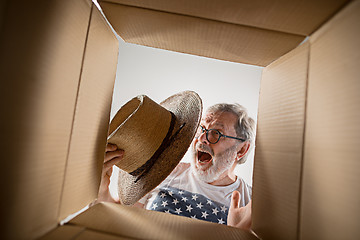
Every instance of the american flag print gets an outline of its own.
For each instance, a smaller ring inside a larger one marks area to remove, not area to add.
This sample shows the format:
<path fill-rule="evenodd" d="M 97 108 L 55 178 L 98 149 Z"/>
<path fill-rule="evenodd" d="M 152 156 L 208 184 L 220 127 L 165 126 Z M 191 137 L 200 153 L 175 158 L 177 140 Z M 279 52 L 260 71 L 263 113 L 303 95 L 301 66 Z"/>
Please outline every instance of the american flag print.
<path fill-rule="evenodd" d="M 160 188 L 158 193 L 155 199 L 150 206 L 150 210 L 153 210 L 181 216 L 190 217 L 190 218 L 203 220 L 220 224 L 227 224 L 227 219 L 228 211 L 229 207 L 214 201 L 200 194 L 196 193 L 189 192 L 178 188 L 169 187 L 167 188 Z"/>

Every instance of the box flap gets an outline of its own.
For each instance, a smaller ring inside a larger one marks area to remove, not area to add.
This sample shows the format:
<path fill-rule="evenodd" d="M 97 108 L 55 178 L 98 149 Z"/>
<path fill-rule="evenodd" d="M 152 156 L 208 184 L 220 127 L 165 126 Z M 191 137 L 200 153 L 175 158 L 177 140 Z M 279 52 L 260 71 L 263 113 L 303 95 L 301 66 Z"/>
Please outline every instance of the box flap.
<path fill-rule="evenodd" d="M 349 0 L 315 0 L 289 1 L 285 0 L 281 1 L 257 0 L 253 1 L 243 0 L 183 0 L 179 1 L 157 0 L 148 1 L 136 0 L 106 0 L 104 1 L 157 10 L 191 16 L 215 20 L 217 21 L 249 26 L 300 35 L 308 36 L 318 28 L 323 23 L 327 20 L 345 4 Z"/>
<path fill-rule="evenodd" d="M 67 225 L 63 226 L 59 226 L 53 230 L 46 234 L 37 240 L 65 240 L 70 239 L 68 240 L 78 239 L 77 236 L 81 235 L 85 230 L 86 228 L 81 226 Z"/>
<path fill-rule="evenodd" d="M 134 238 L 132 238 L 124 237 L 116 235 L 106 233 L 97 231 L 89 230 L 87 229 L 83 232 L 78 236 L 77 236 L 76 240 L 100 240 L 98 239 L 105 240 L 130 240 Z"/>
<path fill-rule="evenodd" d="M 360 53 L 359 49 L 360 37 L 360 1 L 354 1 L 324 26 L 310 38 L 311 43 L 309 77 L 309 84 L 306 125 L 304 161 L 304 170 L 302 196 L 301 215 L 300 239 L 353 239 L 360 235 L 360 197 L 359 188 L 360 176 L 359 172 L 360 166 L 360 126 L 359 122 L 360 116 L 360 88 L 359 73 Z"/>
<path fill-rule="evenodd" d="M 305 42 L 304 44 L 274 62 L 263 70 L 259 103 L 259 109 L 254 166 L 253 189 L 253 223 L 252 227 L 259 237 L 265 239 L 296 239 L 298 231 L 298 218 L 303 148 L 303 143 L 306 97 L 309 49 L 309 43 Z"/>
<path fill-rule="evenodd" d="M 1 169 L 1 218 L 0 229 L 1 239 L 31 239 L 36 238 L 56 227 L 63 183 L 71 129 L 73 122 L 74 110 L 90 13 L 90 1 L 83 0 L 73 1 L 46 1 L 36 4 L 31 1 L 6 1 L 0 38 L 0 43 L 1 107 Z"/>
<path fill-rule="evenodd" d="M 113 3 L 101 2 L 101 6 L 107 18 L 114 28 L 117 33 L 127 42 L 190 54 L 230 61 L 256 65 L 261 66 L 265 66 L 297 46 L 304 38 L 303 36 L 258 28 L 195 17 L 176 14 L 160 11 L 122 5 Z"/>
<path fill-rule="evenodd" d="M 84 207 L 91 202 L 97 197 L 104 157 L 108 128 L 113 89 L 115 79 L 118 53 L 118 41 L 107 23 L 98 9 L 94 5 L 92 12 L 86 45 L 81 75 L 77 97 L 74 121 L 71 133 L 71 139 L 61 204 L 59 219 L 60 220 Z"/>
<path fill-rule="evenodd" d="M 65 226 L 60 226 L 55 229 L 42 237 L 38 240 L 99 240 L 97 239 L 106 240 L 121 240 L 130 239 L 128 238 L 127 238 L 102 232 L 86 229 L 85 227 L 72 225 L 63 225 Z"/>
<path fill-rule="evenodd" d="M 250 239 L 257 239 L 254 235 L 249 232 L 239 229 L 223 225 L 164 213 L 111 203 L 99 203 L 71 220 L 70 224 L 87 227 L 89 229 L 136 239 Z"/>

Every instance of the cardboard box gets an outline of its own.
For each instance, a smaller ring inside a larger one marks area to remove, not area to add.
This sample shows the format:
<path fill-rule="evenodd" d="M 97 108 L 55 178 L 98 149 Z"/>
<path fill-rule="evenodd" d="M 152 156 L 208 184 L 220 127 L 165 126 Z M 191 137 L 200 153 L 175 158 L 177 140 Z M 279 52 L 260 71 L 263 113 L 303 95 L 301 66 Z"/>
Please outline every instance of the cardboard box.
<path fill-rule="evenodd" d="M 127 42 L 231 61 L 264 66 L 260 94 L 253 185 L 253 233 L 221 225 L 150 211 L 107 203 L 102 203 L 91 207 L 64 225 L 58 224 L 65 218 L 81 209 L 96 198 L 106 140 L 113 85 L 116 72 L 118 41 L 102 15 L 90 0 L 63 1 L 55 0 L 38 2 L 20 1 L 2 1 L 0 5 L 0 48 L 2 161 L 1 172 L 1 239 L 8 239 L 227 239 L 353 239 L 360 235 L 360 195 L 357 190 L 360 174 L 359 150 L 360 136 L 359 118 L 360 86 L 358 71 L 360 53 L 357 48 L 360 41 L 360 1 L 335 0 L 331 1 L 234 1 L 198 0 L 169 1 L 109 0 L 99 2 L 105 15 L 118 34 Z"/>

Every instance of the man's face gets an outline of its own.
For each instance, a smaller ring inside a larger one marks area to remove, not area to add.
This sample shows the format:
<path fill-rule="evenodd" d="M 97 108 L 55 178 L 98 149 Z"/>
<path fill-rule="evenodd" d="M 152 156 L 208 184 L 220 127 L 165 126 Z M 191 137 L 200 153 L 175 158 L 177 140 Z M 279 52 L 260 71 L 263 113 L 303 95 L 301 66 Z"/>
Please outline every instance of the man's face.
<path fill-rule="evenodd" d="M 199 137 L 194 139 L 193 144 L 193 150 L 194 158 L 192 159 L 191 166 L 194 173 L 198 178 L 206 182 L 210 183 L 216 180 L 231 168 L 236 160 L 237 152 L 241 147 L 240 141 L 228 138 L 222 138 L 215 144 L 210 144 L 206 138 L 206 133 L 204 132 Z M 238 117 L 232 113 L 226 112 L 219 112 L 217 113 L 206 113 L 200 124 L 207 129 L 216 129 L 225 135 L 236 136 L 236 132 L 234 127 Z"/>

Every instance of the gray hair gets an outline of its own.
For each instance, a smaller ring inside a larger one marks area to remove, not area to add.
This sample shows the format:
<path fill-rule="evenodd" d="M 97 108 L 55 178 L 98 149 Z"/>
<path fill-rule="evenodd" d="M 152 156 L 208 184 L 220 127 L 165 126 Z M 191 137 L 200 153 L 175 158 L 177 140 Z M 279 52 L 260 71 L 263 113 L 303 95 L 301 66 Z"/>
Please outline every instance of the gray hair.
<path fill-rule="evenodd" d="M 228 112 L 232 113 L 237 116 L 238 121 L 236 121 L 236 123 L 234 127 L 236 131 L 237 135 L 237 137 L 242 138 L 249 142 L 250 146 L 248 152 L 236 163 L 240 164 L 245 163 L 247 159 L 248 155 L 254 147 L 255 145 L 255 121 L 250 117 L 248 115 L 246 108 L 241 105 L 236 103 L 232 104 L 220 103 L 209 107 L 207 110 L 208 113 L 212 113 L 214 114 L 220 112 Z"/>

